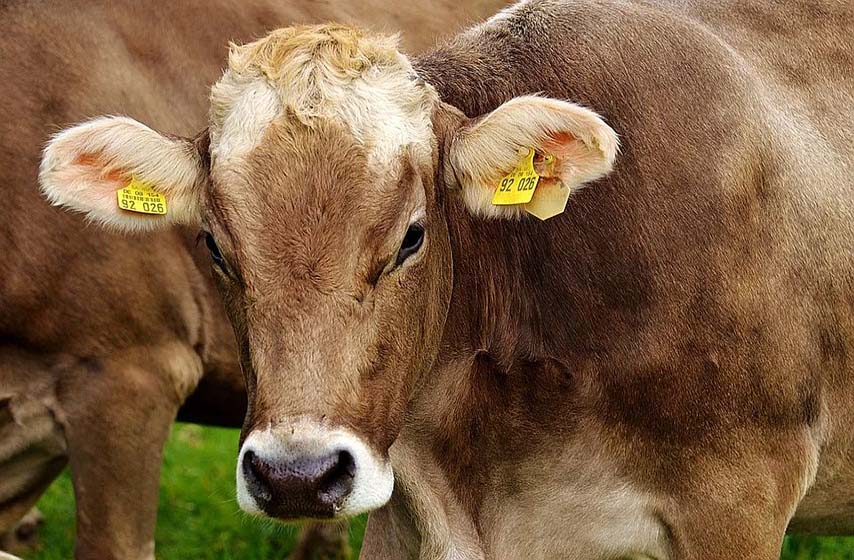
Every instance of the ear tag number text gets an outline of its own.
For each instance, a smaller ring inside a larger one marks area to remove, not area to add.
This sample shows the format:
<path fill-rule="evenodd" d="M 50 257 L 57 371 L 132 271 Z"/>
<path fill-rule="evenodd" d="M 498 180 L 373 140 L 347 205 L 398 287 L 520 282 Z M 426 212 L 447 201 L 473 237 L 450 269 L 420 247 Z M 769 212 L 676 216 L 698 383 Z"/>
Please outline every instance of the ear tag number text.
<path fill-rule="evenodd" d="M 122 210 L 133 212 L 146 214 L 163 215 L 167 214 L 167 205 L 165 196 L 152 188 L 150 184 L 139 180 L 133 177 L 128 185 L 116 192 L 118 207 Z"/>
<path fill-rule="evenodd" d="M 492 201 L 492 205 L 502 205 L 525 204 L 531 201 L 535 190 L 541 178 L 534 169 L 533 162 L 535 153 L 534 149 L 530 148 L 527 155 L 525 155 L 515 169 L 509 174 L 502 178 L 494 194 Z"/>

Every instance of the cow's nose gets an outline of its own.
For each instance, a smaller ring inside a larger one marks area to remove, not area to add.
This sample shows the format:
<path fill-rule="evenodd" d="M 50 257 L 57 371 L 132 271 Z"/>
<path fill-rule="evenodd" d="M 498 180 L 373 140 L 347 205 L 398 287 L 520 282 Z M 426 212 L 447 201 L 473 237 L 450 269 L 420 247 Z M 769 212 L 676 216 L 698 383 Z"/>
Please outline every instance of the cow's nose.
<path fill-rule="evenodd" d="M 285 461 L 269 461 L 248 449 L 244 454 L 242 467 L 248 490 L 263 511 L 269 516 L 287 519 L 306 517 L 321 518 L 333 517 L 342 502 L 352 491 L 356 467 L 353 457 L 347 450 L 340 450 L 318 457 L 301 457 Z"/>

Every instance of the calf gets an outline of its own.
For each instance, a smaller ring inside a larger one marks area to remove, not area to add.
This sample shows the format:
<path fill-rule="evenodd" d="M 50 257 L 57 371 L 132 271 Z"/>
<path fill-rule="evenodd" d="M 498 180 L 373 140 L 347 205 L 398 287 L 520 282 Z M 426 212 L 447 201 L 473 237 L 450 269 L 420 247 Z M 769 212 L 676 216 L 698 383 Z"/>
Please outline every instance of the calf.
<path fill-rule="evenodd" d="M 282 29 L 257 42 L 230 49 L 228 70 L 212 90 L 209 128 L 194 140 L 162 134 L 126 117 L 102 117 L 60 133 L 45 150 L 40 178 L 46 196 L 117 230 L 163 231 L 180 222 L 203 228 L 237 338 L 250 397 L 237 474 L 238 500 L 246 511 L 287 519 L 303 516 L 341 518 L 372 510 L 363 558 L 573 558 L 776 559 L 786 529 L 844 533 L 854 529 L 852 448 L 854 317 L 854 195 L 852 138 L 854 6 L 831 1 L 781 7 L 776 3 L 528 0 L 419 57 L 406 57 L 390 37 L 336 25 Z M 133 180 L 169 200 L 170 214 L 154 217 L 119 210 L 115 193 Z"/>
<path fill-rule="evenodd" d="M 94 2 L 17 2 L 0 4 L 0 82 L 4 98 L 0 108 L 0 242 L 4 247 L 0 270 L 0 534 L 14 527 L 66 463 L 70 464 L 77 505 L 77 558 L 151 558 L 152 553 L 161 451 L 177 409 L 202 379 L 202 386 L 184 410 L 187 419 L 221 423 L 242 422 L 243 386 L 232 332 L 210 283 L 209 261 L 195 262 L 197 230 L 172 231 L 146 238 L 103 235 L 80 218 L 51 208 L 39 194 L 36 183 L 39 156 L 47 132 L 102 112 L 125 113 L 186 133 L 204 125 L 208 86 L 218 77 L 228 40 L 247 40 L 277 25 L 334 17 L 394 29 L 402 26 L 414 32 L 412 45 L 426 45 L 435 36 L 501 2 L 453 3 L 447 0 L 427 7 L 373 0 L 334 3 L 218 0 L 173 3 L 124 1 Z"/>

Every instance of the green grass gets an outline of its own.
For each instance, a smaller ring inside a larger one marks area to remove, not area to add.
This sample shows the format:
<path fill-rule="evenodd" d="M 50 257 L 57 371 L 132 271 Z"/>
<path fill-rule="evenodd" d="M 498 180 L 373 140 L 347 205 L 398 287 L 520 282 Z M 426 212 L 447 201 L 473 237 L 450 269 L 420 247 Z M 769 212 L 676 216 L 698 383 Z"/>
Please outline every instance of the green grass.
<path fill-rule="evenodd" d="M 854 537 L 810 537 L 794 536 L 787 538 L 784 544 L 781 559 L 786 560 L 854 560 Z"/>
<path fill-rule="evenodd" d="M 234 498 L 234 477 L 238 431 L 180 424 L 174 429 L 166 450 L 161 485 L 158 522 L 156 535 L 157 557 L 161 560 L 217 560 L 228 559 L 251 560 L 283 559 L 293 545 L 296 533 L 293 528 L 249 517 L 240 513 Z M 74 532 L 74 507 L 70 480 L 66 472 L 55 482 L 38 504 L 46 519 L 40 551 L 28 557 L 34 560 L 67 560 L 72 557 Z M 784 543 L 782 560 L 854 560 L 854 538 L 789 537 Z M 354 551 L 358 550 L 364 528 L 364 519 L 357 519 L 351 527 L 351 541 Z"/>

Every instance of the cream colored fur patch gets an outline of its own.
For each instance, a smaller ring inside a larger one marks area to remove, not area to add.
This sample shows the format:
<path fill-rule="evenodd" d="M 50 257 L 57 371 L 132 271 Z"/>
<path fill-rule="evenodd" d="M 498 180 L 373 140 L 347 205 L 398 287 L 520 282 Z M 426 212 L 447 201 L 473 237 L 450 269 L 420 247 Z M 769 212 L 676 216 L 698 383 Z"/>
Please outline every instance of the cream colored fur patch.
<path fill-rule="evenodd" d="M 211 111 L 212 152 L 220 162 L 245 154 L 262 141 L 264 130 L 269 123 L 283 115 L 291 116 L 310 126 L 314 119 L 332 119 L 342 122 L 369 151 L 369 161 L 383 165 L 393 160 L 403 146 L 414 144 L 428 149 L 431 138 L 430 107 L 437 97 L 433 88 L 416 81 L 409 60 L 397 50 L 397 38 L 372 34 L 346 26 L 328 25 L 295 27 L 277 30 L 261 40 L 242 46 L 232 46 L 229 56 L 229 67 L 222 79 L 212 88 Z"/>

